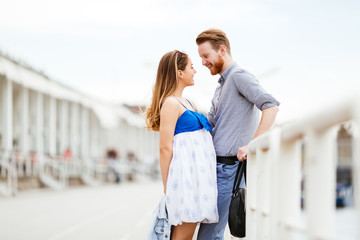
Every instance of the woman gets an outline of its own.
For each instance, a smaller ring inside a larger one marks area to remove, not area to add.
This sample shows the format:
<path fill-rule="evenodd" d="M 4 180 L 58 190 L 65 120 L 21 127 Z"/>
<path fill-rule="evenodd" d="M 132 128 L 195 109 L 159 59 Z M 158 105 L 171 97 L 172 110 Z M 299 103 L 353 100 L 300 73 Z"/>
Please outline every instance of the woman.
<path fill-rule="evenodd" d="M 183 239 L 192 239 L 197 223 L 213 223 L 218 221 L 216 175 L 216 156 L 211 137 L 211 127 L 206 117 L 202 114 L 197 112 L 192 103 L 181 96 L 185 87 L 194 85 L 193 77 L 196 72 L 189 57 L 185 53 L 175 50 L 164 55 L 160 61 L 155 84 L 153 90 L 152 102 L 146 113 L 146 121 L 148 129 L 160 132 L 160 165 L 168 215 L 169 224 L 173 225 L 172 240 Z"/>

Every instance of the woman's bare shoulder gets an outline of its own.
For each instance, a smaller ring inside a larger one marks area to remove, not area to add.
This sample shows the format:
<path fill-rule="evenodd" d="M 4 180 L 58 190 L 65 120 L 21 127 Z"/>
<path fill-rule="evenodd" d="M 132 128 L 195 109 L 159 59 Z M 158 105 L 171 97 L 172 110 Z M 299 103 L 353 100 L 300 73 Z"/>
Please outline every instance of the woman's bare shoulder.
<path fill-rule="evenodd" d="M 174 110 L 177 111 L 179 110 L 179 104 L 178 100 L 174 97 L 172 96 L 170 96 L 166 98 L 163 103 L 161 108 L 161 112 L 167 111 L 165 112 L 169 111 L 173 112 Z"/>

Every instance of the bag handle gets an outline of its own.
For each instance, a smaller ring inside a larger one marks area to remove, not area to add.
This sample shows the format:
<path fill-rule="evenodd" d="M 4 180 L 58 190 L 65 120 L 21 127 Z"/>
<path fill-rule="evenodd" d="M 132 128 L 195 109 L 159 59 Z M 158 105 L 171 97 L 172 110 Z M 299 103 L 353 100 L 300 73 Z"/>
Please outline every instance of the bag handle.
<path fill-rule="evenodd" d="M 236 189 L 238 189 L 240 185 L 243 174 L 245 178 L 245 184 L 246 182 L 246 160 L 244 160 L 241 164 L 241 166 L 240 167 L 240 163 L 239 163 L 235 178 L 234 185 L 233 184 L 233 189 L 232 193 L 234 193 Z"/>

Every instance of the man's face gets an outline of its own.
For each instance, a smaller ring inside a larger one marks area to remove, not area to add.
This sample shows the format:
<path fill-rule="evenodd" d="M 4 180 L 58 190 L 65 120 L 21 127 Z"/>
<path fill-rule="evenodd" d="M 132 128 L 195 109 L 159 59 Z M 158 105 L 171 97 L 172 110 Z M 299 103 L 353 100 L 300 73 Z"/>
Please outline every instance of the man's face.
<path fill-rule="evenodd" d="M 220 74 L 222 71 L 224 63 L 224 60 L 220 53 L 220 49 L 217 51 L 212 48 L 211 44 L 208 41 L 203 43 L 198 46 L 198 51 L 200 56 L 202 60 L 202 65 L 206 66 L 210 71 L 212 75 Z"/>

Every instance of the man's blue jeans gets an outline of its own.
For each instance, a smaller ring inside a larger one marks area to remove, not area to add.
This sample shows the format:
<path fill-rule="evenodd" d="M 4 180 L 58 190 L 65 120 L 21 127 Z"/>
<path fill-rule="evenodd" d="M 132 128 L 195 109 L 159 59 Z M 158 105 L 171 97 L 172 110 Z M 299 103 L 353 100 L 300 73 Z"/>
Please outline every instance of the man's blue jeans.
<path fill-rule="evenodd" d="M 228 213 L 231 197 L 233 185 L 235 177 L 239 162 L 234 165 L 226 165 L 222 163 L 217 163 L 217 175 L 218 197 L 218 204 L 219 222 L 210 224 L 201 224 L 199 230 L 198 236 L 198 240 L 224 240 L 224 233 L 228 220 Z M 242 179 L 241 186 L 245 185 L 244 179 Z"/>

